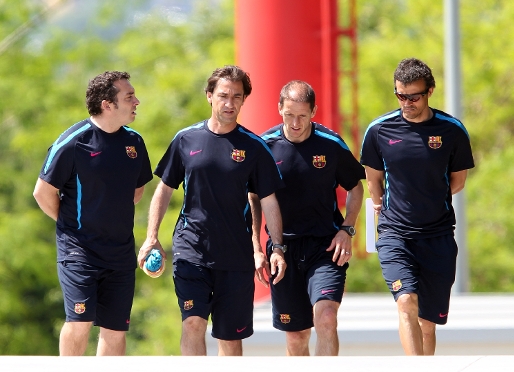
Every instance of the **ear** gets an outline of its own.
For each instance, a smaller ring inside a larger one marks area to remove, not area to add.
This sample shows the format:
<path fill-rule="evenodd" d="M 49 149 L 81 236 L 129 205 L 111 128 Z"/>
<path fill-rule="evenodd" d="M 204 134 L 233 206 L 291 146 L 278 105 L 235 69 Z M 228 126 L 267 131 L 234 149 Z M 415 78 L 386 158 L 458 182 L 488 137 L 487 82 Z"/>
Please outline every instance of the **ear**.
<path fill-rule="evenodd" d="M 317 105 L 315 105 L 312 111 L 311 118 L 312 119 L 315 115 L 317 111 L 317 107 L 318 109 Z"/>
<path fill-rule="evenodd" d="M 101 105 L 102 111 L 107 111 L 111 110 L 111 102 L 109 102 L 106 100 L 102 100 Z"/>
<path fill-rule="evenodd" d="M 282 108 L 280 104 L 280 101 L 278 104 L 278 111 L 280 116 L 282 116 Z"/>
<path fill-rule="evenodd" d="M 212 92 L 207 92 L 206 95 L 207 100 L 210 105 L 212 105 Z"/>
<path fill-rule="evenodd" d="M 428 95 L 428 97 L 432 97 L 430 96 L 432 95 L 435 88 L 434 87 L 430 87 L 432 88 L 429 88 Z"/>

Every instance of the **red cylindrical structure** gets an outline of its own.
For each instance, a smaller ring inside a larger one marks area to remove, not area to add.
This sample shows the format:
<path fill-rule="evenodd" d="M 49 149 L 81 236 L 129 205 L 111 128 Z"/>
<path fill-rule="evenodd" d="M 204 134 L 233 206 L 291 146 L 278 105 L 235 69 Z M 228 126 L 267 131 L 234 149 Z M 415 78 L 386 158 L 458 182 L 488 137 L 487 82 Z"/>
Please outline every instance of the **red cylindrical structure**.
<path fill-rule="evenodd" d="M 259 134 L 282 121 L 278 113 L 278 104 L 280 89 L 291 80 L 305 80 L 315 89 L 318 110 L 314 120 L 339 132 L 337 49 L 337 0 L 235 0 L 235 21 L 236 63 L 250 74 L 253 90 L 243 107 L 238 121 L 247 128 Z M 256 302 L 269 299 L 269 290 L 256 281 L 256 291 L 255 298 Z M 262 242 L 263 246 L 267 235 L 262 230 Z"/>
<path fill-rule="evenodd" d="M 270 127 L 281 122 L 277 107 L 280 90 L 285 83 L 297 79 L 304 80 L 312 85 L 317 95 L 318 110 L 315 120 L 333 129 L 332 120 L 326 120 L 326 101 L 337 100 L 337 91 L 332 84 L 332 80 L 325 77 L 338 70 L 326 71 L 327 64 L 334 70 L 334 49 L 327 45 L 335 45 L 336 33 L 332 30 L 322 30 L 322 22 L 328 22 L 322 19 L 322 8 L 326 14 L 327 4 L 335 4 L 335 0 L 308 1 L 294 0 L 236 0 L 235 13 L 236 63 L 250 74 L 253 90 L 242 110 L 239 120 L 243 125 L 259 134 Z"/>

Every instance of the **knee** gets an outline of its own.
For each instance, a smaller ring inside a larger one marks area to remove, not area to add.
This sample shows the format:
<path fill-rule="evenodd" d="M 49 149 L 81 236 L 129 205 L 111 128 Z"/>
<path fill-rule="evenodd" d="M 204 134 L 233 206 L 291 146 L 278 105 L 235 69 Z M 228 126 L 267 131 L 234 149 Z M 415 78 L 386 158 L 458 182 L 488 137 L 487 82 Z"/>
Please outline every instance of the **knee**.
<path fill-rule="evenodd" d="M 408 294 L 402 294 L 397 300 L 398 313 L 402 314 L 414 315 L 417 316 L 418 314 L 418 299 L 417 294 L 411 293 L 406 293 Z"/>
<path fill-rule="evenodd" d="M 206 331 L 207 324 L 207 320 L 197 316 L 190 316 L 183 321 L 183 330 L 192 333 L 196 333 L 200 332 L 201 333 Z"/>
<path fill-rule="evenodd" d="M 92 322 L 66 322 L 63 327 L 62 332 L 69 333 L 70 333 L 78 337 L 88 337 L 90 331 L 92 327 Z"/>
<path fill-rule="evenodd" d="M 126 332 L 124 331 L 117 331 L 104 328 L 101 327 L 100 330 L 99 338 L 104 340 L 109 343 L 119 343 L 124 341 L 125 340 Z"/>
<path fill-rule="evenodd" d="M 318 308 L 320 309 L 315 309 L 314 324 L 317 334 L 325 331 L 330 331 L 337 328 L 337 318 L 338 306 L 336 305 L 334 306 L 325 306 Z"/>
<path fill-rule="evenodd" d="M 288 344 L 297 345 L 308 343 L 311 335 L 311 331 L 312 330 L 308 329 L 307 330 L 292 332 L 287 332 L 286 335 L 288 343 Z"/>
<path fill-rule="evenodd" d="M 436 324 L 430 321 L 420 318 L 419 317 L 418 321 L 421 329 L 424 336 L 431 337 L 429 336 L 435 335 L 436 325 Z"/>

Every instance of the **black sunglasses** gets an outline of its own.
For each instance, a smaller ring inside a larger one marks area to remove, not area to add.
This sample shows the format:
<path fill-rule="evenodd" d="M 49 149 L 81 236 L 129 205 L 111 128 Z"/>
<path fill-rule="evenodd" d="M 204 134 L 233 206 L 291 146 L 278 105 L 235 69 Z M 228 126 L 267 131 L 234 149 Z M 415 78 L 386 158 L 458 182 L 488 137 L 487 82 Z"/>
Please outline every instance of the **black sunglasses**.
<path fill-rule="evenodd" d="M 406 94 L 398 93 L 396 89 L 395 87 L 394 92 L 396 96 L 400 101 L 404 101 L 408 100 L 411 102 L 416 102 L 420 100 L 421 98 L 427 94 L 429 90 L 428 88 L 423 92 L 418 93 L 414 94 Z"/>

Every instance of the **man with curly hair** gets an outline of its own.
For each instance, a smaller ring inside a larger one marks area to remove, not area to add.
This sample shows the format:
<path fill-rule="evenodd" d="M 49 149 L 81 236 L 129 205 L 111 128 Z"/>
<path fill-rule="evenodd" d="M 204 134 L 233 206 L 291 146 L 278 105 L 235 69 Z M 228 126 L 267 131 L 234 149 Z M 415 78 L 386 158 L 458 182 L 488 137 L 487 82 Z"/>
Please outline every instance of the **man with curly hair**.
<path fill-rule="evenodd" d="M 136 255 L 133 231 L 135 204 L 142 198 L 144 187 L 153 177 L 149 158 L 142 136 L 126 125 L 134 121 L 139 103 L 127 72 L 107 71 L 90 80 L 86 93 L 86 105 L 91 116 L 73 125 L 62 133 L 49 149 L 34 190 L 34 196 L 41 209 L 56 222 L 57 259 L 58 273 L 64 299 L 66 321 L 61 331 L 59 348 L 61 356 L 83 355 L 87 348 L 90 329 L 93 324 L 100 327 L 97 355 L 124 355 L 126 347 L 125 334 L 129 327 L 135 284 Z"/>

